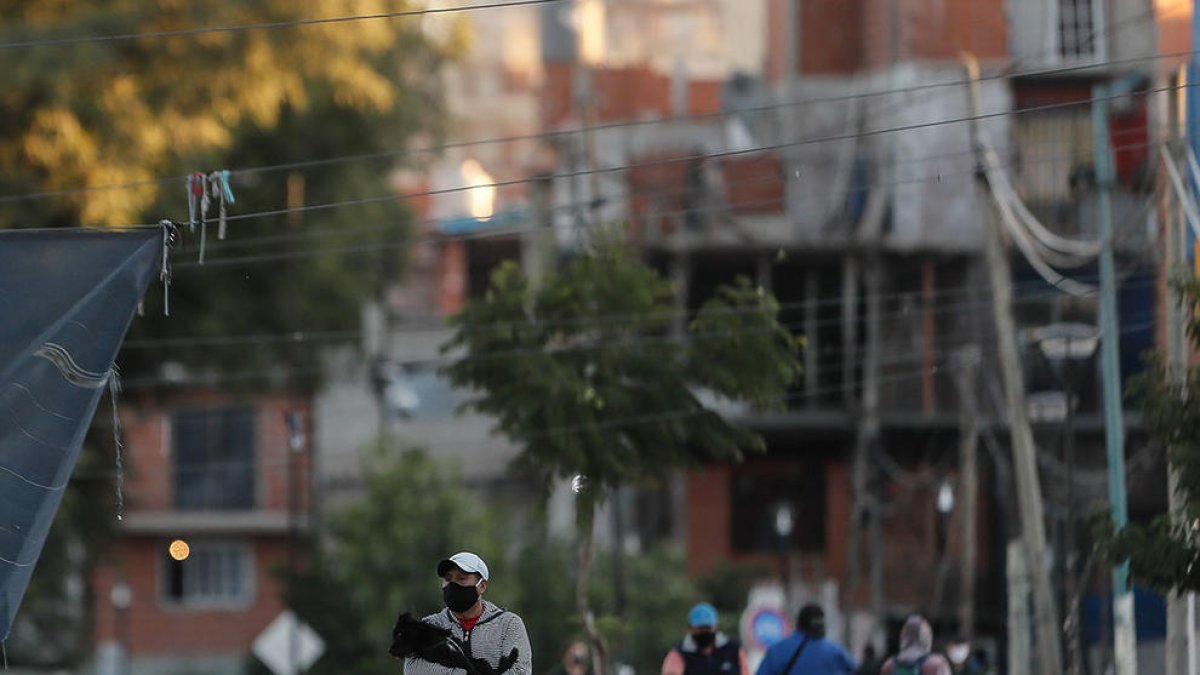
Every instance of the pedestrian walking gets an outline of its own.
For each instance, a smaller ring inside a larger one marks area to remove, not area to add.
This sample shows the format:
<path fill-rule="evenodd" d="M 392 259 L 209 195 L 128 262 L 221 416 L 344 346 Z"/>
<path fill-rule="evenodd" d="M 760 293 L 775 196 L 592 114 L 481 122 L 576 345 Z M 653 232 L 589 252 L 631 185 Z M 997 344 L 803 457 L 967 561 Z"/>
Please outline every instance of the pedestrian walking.
<path fill-rule="evenodd" d="M 755 675 L 852 675 L 858 666 L 852 657 L 843 646 L 825 638 L 825 613 L 819 605 L 809 604 L 801 609 L 797 617 L 797 629 L 792 635 L 769 648 Z"/>
<path fill-rule="evenodd" d="M 405 613 L 400 616 L 393 631 L 392 655 L 404 659 L 405 675 L 533 675 L 530 644 L 524 623 L 517 614 L 498 607 L 483 598 L 491 583 L 487 564 L 475 553 L 460 552 L 438 563 L 436 570 L 440 578 L 445 609 L 418 620 Z"/>
<path fill-rule="evenodd" d="M 703 602 L 693 606 L 688 615 L 688 632 L 681 641 L 667 653 L 662 664 L 661 675 L 750 675 L 744 652 L 739 642 L 718 630 L 718 611 L 709 603 Z"/>
<path fill-rule="evenodd" d="M 885 662 L 881 671 L 881 675 L 953 675 L 949 664 L 945 658 L 932 652 L 933 636 L 931 625 L 921 615 L 911 615 L 906 621 L 901 630 L 900 637 L 900 652 Z"/>

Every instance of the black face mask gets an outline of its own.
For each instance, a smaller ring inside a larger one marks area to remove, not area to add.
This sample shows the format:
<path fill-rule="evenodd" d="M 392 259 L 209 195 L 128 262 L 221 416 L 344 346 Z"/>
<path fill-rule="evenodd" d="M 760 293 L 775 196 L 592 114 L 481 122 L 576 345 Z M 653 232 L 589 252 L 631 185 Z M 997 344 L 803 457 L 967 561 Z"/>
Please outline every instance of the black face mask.
<path fill-rule="evenodd" d="M 444 603 L 452 612 L 460 613 L 465 612 L 475 605 L 479 598 L 479 592 L 475 586 L 464 586 L 451 582 L 442 588 Z"/>
<path fill-rule="evenodd" d="M 701 632 L 693 633 L 692 637 L 698 648 L 705 649 L 714 645 L 716 636 L 714 632 L 703 631 Z"/>

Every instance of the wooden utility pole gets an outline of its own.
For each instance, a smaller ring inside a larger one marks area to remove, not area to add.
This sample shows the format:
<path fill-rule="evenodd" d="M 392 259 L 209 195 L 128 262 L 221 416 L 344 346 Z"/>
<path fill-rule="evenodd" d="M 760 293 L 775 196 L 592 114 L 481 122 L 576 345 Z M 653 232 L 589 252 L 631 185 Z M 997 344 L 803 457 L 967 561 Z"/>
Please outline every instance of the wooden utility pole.
<path fill-rule="evenodd" d="M 979 424 L 976 397 L 978 368 L 981 360 L 981 351 L 977 345 L 972 344 L 959 351 L 956 378 L 959 407 L 959 492 L 961 496 L 960 527 L 962 552 L 961 561 L 959 620 L 959 631 L 969 643 L 973 639 L 975 618 L 974 609 L 976 553 L 977 488 L 978 484 L 977 447 Z"/>
<path fill-rule="evenodd" d="M 1061 633 L 1047 561 L 1043 502 L 1035 447 L 1028 417 L 1026 393 L 1017 345 L 1016 330 L 1012 309 L 1012 276 L 1004 237 L 990 207 L 986 212 L 984 227 L 984 248 L 993 301 L 993 312 L 1014 462 L 1022 536 L 1033 588 L 1034 614 L 1036 623 L 1039 672 L 1045 675 L 1060 675 L 1062 671 Z M 971 82 L 969 93 L 972 136 L 980 162 L 985 164 L 983 134 L 979 120 L 982 111 L 978 63 L 968 55 L 965 66 Z"/>

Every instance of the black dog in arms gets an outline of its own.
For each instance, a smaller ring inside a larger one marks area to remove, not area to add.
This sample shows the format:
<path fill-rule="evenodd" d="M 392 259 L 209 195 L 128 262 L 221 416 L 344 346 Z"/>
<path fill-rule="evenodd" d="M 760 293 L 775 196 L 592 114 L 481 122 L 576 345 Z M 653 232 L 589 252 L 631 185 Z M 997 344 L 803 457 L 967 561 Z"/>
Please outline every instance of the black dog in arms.
<path fill-rule="evenodd" d="M 482 658 L 470 658 L 463 642 L 452 635 L 450 630 L 436 626 L 415 618 L 408 612 L 403 612 L 399 616 L 393 629 L 393 640 L 388 653 L 396 658 L 414 657 L 451 668 L 465 669 L 470 675 L 501 675 L 511 668 L 518 658 L 518 651 L 516 647 L 494 667 Z"/>

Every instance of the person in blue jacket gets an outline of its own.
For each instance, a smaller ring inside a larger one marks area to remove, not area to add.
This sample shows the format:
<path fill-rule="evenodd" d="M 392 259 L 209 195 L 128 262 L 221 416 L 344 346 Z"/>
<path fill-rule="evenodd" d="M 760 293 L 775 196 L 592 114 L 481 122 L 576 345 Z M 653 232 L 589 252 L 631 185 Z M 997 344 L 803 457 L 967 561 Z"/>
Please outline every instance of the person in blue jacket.
<path fill-rule="evenodd" d="M 809 604 L 800 609 L 797 619 L 797 629 L 792 635 L 769 648 L 758 668 L 756 675 L 852 675 L 858 665 L 843 646 L 825 638 L 825 613 L 819 605 Z"/>

